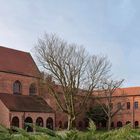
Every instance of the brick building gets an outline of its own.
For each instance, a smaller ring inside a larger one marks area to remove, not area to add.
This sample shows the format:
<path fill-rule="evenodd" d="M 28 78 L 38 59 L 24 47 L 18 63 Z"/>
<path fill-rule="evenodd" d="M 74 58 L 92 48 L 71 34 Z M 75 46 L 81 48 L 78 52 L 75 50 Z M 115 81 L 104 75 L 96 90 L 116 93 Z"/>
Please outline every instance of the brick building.
<path fill-rule="evenodd" d="M 59 108 L 57 106 L 53 97 L 49 94 L 47 90 L 43 90 L 44 99 L 40 96 L 41 94 L 39 86 L 40 78 L 40 73 L 34 61 L 29 53 L 3 47 L 0 47 L 0 114 L 1 112 L 0 119 L 0 124 L 1 124 L 9 128 L 13 125 L 21 128 L 25 128 L 25 122 L 33 123 L 41 126 L 51 128 L 51 129 L 58 128 L 67 128 L 67 117 L 64 113 L 60 112 Z M 113 118 L 112 123 L 112 127 L 120 127 L 130 122 L 134 127 L 138 127 L 140 122 L 140 117 L 139 119 L 140 111 L 139 103 L 140 101 L 140 87 L 132 87 L 130 88 L 121 88 L 125 93 L 125 98 L 128 100 L 123 101 L 118 91 L 116 98 L 117 98 L 116 103 L 124 103 L 124 109 L 118 112 Z M 85 129 L 88 125 L 88 121 L 85 114 L 88 110 L 93 107 L 96 102 L 94 98 L 90 98 L 88 102 L 86 107 L 84 108 L 82 113 L 76 118 L 75 125 L 79 130 Z M 61 86 L 55 85 L 55 86 L 59 92 Z M 28 131 L 32 131 L 31 128 L 28 127 Z M 83 98 L 80 95 L 79 98 Z M 79 107 L 77 104 L 77 110 Z"/>
<path fill-rule="evenodd" d="M 117 93 L 115 93 L 113 98 L 115 99 L 112 103 L 112 108 L 116 109 L 116 111 L 120 104 L 124 107 L 118 111 L 112 119 L 111 127 L 114 128 L 122 127 L 123 126 L 129 123 L 135 128 L 139 127 L 140 121 L 139 114 L 140 116 L 140 87 L 129 87 L 127 88 L 121 88 L 116 90 Z M 65 114 L 61 113 L 54 100 L 47 92 L 45 98 L 48 103 L 55 111 L 56 118 L 55 122 L 56 128 L 61 128 L 63 129 L 67 128 L 67 117 Z M 93 96 L 93 98 L 91 97 L 88 102 L 87 105 L 84 109 L 83 107 L 83 112 L 76 118 L 75 125 L 79 130 L 84 130 L 88 125 L 88 120 L 86 116 L 86 112 L 91 111 L 89 110 L 98 104 L 95 98 Z M 99 124 L 101 125 L 96 127 L 99 127 L 103 128 L 107 127 L 107 122 L 103 122 L 103 124 Z M 105 96 L 102 100 L 102 103 L 106 103 L 106 98 Z M 124 93 L 124 95 L 121 94 Z M 78 110 L 78 105 L 77 108 Z"/>
<path fill-rule="evenodd" d="M 55 116 L 56 114 L 55 121 L 55 125 L 57 129 L 66 129 L 68 125 L 67 116 L 67 115 L 61 112 L 58 106 L 55 101 L 54 97 L 53 97 L 47 92 L 45 92 L 45 96 L 44 98 L 47 102 L 55 111 Z M 86 116 L 86 113 L 92 106 L 93 108 L 94 100 L 95 99 L 91 98 L 88 101 L 88 102 L 83 110 L 76 118 L 75 123 L 74 121 L 74 125 L 77 129 L 82 130 L 86 129 L 88 126 L 88 120 Z M 64 96 L 61 94 L 61 86 L 59 85 L 55 85 L 56 90 L 57 90 L 60 97 L 61 99 L 61 96 Z M 76 108 L 78 112 L 79 110 L 80 103 L 79 101 L 76 105 Z M 84 97 L 79 95 L 78 97 L 79 99 Z M 63 101 L 63 97 L 62 98 L 62 103 Z"/>
<path fill-rule="evenodd" d="M 1 124 L 9 128 L 11 127 L 11 125 L 17 126 L 21 128 L 25 128 L 25 122 L 33 123 L 41 126 L 48 127 L 52 129 L 55 127 L 55 115 L 53 110 L 47 103 L 44 99 L 39 96 L 39 89 L 38 84 L 40 76 L 40 73 L 34 61 L 29 53 L 16 50 L 3 47 L 0 47 L 0 114 L 1 112 L 0 119 L 0 124 Z M 29 131 L 31 131 L 31 128 L 28 128 Z"/>
<path fill-rule="evenodd" d="M 139 118 L 140 114 L 140 87 L 128 87 L 126 88 L 121 88 L 121 91 L 122 89 L 125 94 L 125 99 L 126 100 L 122 100 L 123 97 L 124 99 L 124 97 L 118 96 L 116 101 L 117 101 L 118 104 L 123 104 L 124 102 L 124 108 L 117 113 L 113 118 L 112 123 L 112 127 L 121 127 L 129 123 L 131 123 L 131 125 L 135 128 L 139 127 L 140 121 L 140 116 Z M 119 96 L 120 92 L 120 90 L 118 93 Z"/>

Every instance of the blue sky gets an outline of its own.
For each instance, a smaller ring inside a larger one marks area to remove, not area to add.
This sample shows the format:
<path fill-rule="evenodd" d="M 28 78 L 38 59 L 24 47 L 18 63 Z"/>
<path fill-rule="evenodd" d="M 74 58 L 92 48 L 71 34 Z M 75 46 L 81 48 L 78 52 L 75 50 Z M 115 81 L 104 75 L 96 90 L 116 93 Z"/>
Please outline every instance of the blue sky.
<path fill-rule="evenodd" d="M 68 0 L 13 0 L 0 0 L 0 45 L 21 50 L 26 51 L 32 52 L 32 49 L 37 42 L 37 38 L 42 36 L 44 32 L 51 33 L 55 33 L 66 40 L 71 43 L 73 42 L 84 46 L 90 53 L 97 54 L 102 54 L 107 55 L 112 63 L 112 71 L 116 79 L 125 79 L 124 86 L 140 86 L 140 20 L 140 0 Z"/>

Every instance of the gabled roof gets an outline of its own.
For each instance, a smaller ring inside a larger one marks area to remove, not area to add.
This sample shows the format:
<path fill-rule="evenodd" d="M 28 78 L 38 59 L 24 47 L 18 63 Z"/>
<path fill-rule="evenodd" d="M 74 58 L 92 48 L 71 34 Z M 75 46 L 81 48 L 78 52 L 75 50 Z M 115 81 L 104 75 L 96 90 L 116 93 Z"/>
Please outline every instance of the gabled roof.
<path fill-rule="evenodd" d="M 0 71 L 5 72 L 18 74 L 34 77 L 39 77 L 39 71 L 35 63 L 30 54 L 30 53 L 25 52 L 21 51 L 8 48 L 0 46 Z"/>
<path fill-rule="evenodd" d="M 33 96 L 21 95 L 17 95 L 2 93 L 0 93 L 0 99 L 4 104 L 10 111 L 23 112 L 39 112 L 50 113 L 54 112 L 53 110 L 47 103 L 44 99 L 39 96 Z"/>

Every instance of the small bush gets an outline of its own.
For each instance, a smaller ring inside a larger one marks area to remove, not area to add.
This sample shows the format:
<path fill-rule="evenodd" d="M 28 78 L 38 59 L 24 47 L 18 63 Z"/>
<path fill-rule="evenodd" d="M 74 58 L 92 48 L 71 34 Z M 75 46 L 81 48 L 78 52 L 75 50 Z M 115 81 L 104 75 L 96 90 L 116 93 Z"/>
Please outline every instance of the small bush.
<path fill-rule="evenodd" d="M 90 118 L 89 121 L 89 125 L 88 129 L 91 134 L 94 134 L 96 130 L 96 126 L 92 120 Z"/>

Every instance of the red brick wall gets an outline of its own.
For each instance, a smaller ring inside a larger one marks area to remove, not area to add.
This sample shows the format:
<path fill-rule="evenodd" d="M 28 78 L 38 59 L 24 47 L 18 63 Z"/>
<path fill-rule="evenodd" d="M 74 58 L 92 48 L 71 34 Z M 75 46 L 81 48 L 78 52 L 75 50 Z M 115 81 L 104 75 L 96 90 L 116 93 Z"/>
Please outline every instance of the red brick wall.
<path fill-rule="evenodd" d="M 127 109 L 127 107 L 125 103 L 124 109 L 118 112 L 113 118 L 112 122 L 114 122 L 115 126 L 116 128 L 117 126 L 117 122 L 120 121 L 121 121 L 124 126 L 128 120 L 129 121 L 130 121 L 133 127 L 134 125 L 135 127 L 135 121 L 138 121 L 140 125 L 140 97 L 138 96 L 129 96 L 131 97 L 127 97 L 127 101 L 130 102 L 130 109 Z M 135 109 L 134 106 L 134 102 L 137 101 L 139 102 L 139 106 L 138 109 Z M 120 99 L 118 99 L 118 102 L 122 100 Z"/>
<path fill-rule="evenodd" d="M 56 128 L 59 128 L 59 123 L 61 120 L 62 124 L 62 128 L 64 128 L 64 125 L 67 121 L 67 115 L 61 111 L 56 103 L 56 102 L 53 96 L 52 97 L 49 93 L 45 93 L 45 99 L 50 106 L 55 110 L 56 118 L 55 117 L 56 121 L 55 124 L 56 124 Z M 85 129 L 85 123 L 86 113 L 89 109 L 89 108 L 93 106 L 93 101 L 94 103 L 93 99 L 89 99 L 88 103 L 87 101 L 87 105 L 84 109 L 83 107 L 83 110 L 80 115 L 77 116 L 76 119 L 75 123 L 77 128 L 80 129 Z M 82 128 L 79 128 L 78 123 L 79 125 L 80 120 L 81 121 L 83 125 Z M 79 107 L 77 103 L 77 108 L 75 109 L 79 110 Z M 61 98 L 61 102 L 63 102 L 63 98 Z M 82 97 L 79 97 L 79 101 L 80 99 Z"/>
<path fill-rule="evenodd" d="M 117 103 L 120 102 L 123 104 L 125 104 L 123 108 L 125 109 L 119 111 L 112 119 L 112 123 L 113 122 L 115 127 L 117 127 L 117 122 L 120 121 L 121 121 L 124 126 L 128 120 L 129 121 L 130 121 L 133 127 L 134 125 L 135 127 L 135 121 L 138 121 L 140 127 L 140 97 L 138 93 L 137 96 L 133 96 L 133 93 L 126 93 L 127 97 L 115 97 L 115 99 L 113 101 L 113 105 L 117 106 Z M 53 97 L 48 93 L 44 94 L 46 95 L 45 99 L 54 110 L 55 108 L 56 114 L 56 127 L 59 127 L 59 121 L 62 121 L 64 128 L 64 124 L 67 120 L 67 115 L 60 111 Z M 86 116 L 85 114 L 89 109 L 91 107 L 95 107 L 93 106 L 97 104 L 96 101 L 96 100 L 91 99 L 87 102 L 87 106 L 83 111 L 76 119 L 76 125 L 78 129 L 78 124 L 81 120 L 84 128 L 85 123 L 84 120 Z M 134 109 L 134 102 L 137 101 L 139 102 L 139 107 L 138 109 Z M 130 102 L 130 108 L 128 111 L 127 106 L 127 102 Z M 103 98 L 102 103 L 106 103 L 106 99 L 105 101 Z M 128 95 L 132 95 L 131 97 Z M 77 105 L 77 109 L 78 111 L 78 107 Z M 62 101 L 63 103 L 63 98 Z"/>
<path fill-rule="evenodd" d="M 1 124 L 7 127 L 8 128 L 10 128 L 10 123 L 9 118 L 10 120 L 9 115 L 9 111 L 0 99 L 0 124 Z"/>
<path fill-rule="evenodd" d="M 13 94 L 13 83 L 17 80 L 19 80 L 21 82 L 22 86 L 22 94 L 25 95 L 29 95 L 29 90 L 30 84 L 35 83 L 37 88 L 37 95 L 38 93 L 38 79 L 36 78 L 19 75 L 13 74 L 8 73 L 0 72 L 0 93 L 4 93 Z"/>
<path fill-rule="evenodd" d="M 53 113 L 43 113 L 29 112 L 11 112 L 11 120 L 10 120 L 12 123 L 12 118 L 14 117 L 18 117 L 19 119 L 19 124 L 20 128 L 23 128 L 24 124 L 24 119 L 28 118 L 26 117 L 31 117 L 33 121 L 33 124 L 36 124 L 36 121 L 38 117 L 41 117 L 43 120 L 43 126 L 46 127 L 46 122 L 49 117 L 51 117 L 53 119 L 54 123 L 53 124 L 53 128 L 55 128 L 55 120 L 54 122 L 55 118 L 55 114 Z"/>

